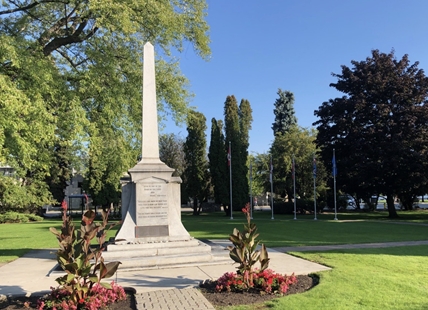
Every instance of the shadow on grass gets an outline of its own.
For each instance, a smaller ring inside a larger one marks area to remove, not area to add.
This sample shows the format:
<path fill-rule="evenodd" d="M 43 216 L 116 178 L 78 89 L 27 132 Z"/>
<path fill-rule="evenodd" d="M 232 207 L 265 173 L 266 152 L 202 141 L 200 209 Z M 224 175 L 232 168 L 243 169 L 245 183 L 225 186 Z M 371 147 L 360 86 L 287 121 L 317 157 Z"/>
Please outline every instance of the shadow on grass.
<path fill-rule="evenodd" d="M 302 257 L 301 254 L 306 253 L 310 254 L 317 253 L 348 254 L 367 255 L 382 255 L 401 256 L 405 257 L 416 256 L 426 257 L 428 254 L 428 245 L 394 246 L 389 246 L 389 247 L 385 245 L 385 247 L 378 247 L 364 248 L 342 249 L 323 250 L 311 251 L 307 251 L 301 252 L 295 251 L 287 253 L 297 257 Z"/>
<path fill-rule="evenodd" d="M 30 258 L 43 259 L 51 259 L 56 260 L 55 253 L 57 249 L 51 248 L 53 249 L 43 249 L 25 248 L 22 248 L 18 249 L 1 249 L 0 252 L 0 256 L 15 257 L 13 256 Z"/>

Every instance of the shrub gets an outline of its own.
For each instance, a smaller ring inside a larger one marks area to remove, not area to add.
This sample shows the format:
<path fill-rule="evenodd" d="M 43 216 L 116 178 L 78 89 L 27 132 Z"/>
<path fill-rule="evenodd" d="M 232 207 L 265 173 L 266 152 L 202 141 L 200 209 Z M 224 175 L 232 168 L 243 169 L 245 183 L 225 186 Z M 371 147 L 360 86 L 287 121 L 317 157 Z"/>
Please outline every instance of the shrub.
<path fill-rule="evenodd" d="M 10 211 L 3 214 L 0 214 L 0 224 L 3 223 L 25 223 L 31 221 L 42 221 L 43 219 L 42 217 L 32 214 L 27 214 Z"/>
<path fill-rule="evenodd" d="M 33 214 L 28 214 L 28 217 L 30 221 L 43 221 L 43 217 Z"/>
<path fill-rule="evenodd" d="M 294 202 L 292 201 L 284 202 L 286 201 L 274 201 L 274 213 L 277 214 L 294 214 Z M 314 209 L 314 200 L 312 199 L 297 199 L 296 202 L 296 207 L 297 213 L 301 213 L 305 211 L 313 211 Z"/>

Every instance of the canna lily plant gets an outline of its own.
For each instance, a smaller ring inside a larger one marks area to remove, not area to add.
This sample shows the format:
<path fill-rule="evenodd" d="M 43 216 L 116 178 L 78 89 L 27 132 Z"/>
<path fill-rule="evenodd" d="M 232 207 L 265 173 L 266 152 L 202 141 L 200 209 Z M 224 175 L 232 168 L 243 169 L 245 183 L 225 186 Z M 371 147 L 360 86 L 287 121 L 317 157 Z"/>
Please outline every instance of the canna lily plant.
<path fill-rule="evenodd" d="M 258 261 L 260 264 L 260 269 L 256 269 L 258 273 L 268 268 L 269 262 L 268 254 L 264 244 L 261 245 L 261 250 L 256 250 L 260 242 L 256 239 L 259 235 L 257 232 L 257 226 L 253 223 L 251 223 L 250 210 L 250 205 L 248 202 L 242 210 L 242 212 L 246 215 L 247 223 L 244 227 L 244 231 L 241 233 L 238 229 L 234 228 L 233 233 L 229 236 L 229 240 L 232 242 L 233 246 L 228 246 L 229 254 L 234 261 L 240 264 L 237 268 L 239 275 L 243 276 L 243 280 L 246 287 L 248 288 L 253 286 L 253 277 L 256 272 L 255 265 Z"/>
<path fill-rule="evenodd" d="M 62 207 L 63 212 L 62 219 L 63 220 L 61 231 L 51 227 L 50 230 L 57 238 L 59 243 L 59 248 L 56 253 L 57 261 L 66 274 L 56 279 L 61 289 L 69 292 L 71 300 L 76 303 L 83 300 L 87 299 L 95 284 L 101 285 L 107 289 L 111 289 L 111 283 L 100 282 L 103 279 L 108 278 L 113 276 L 117 270 L 120 262 L 115 262 L 105 263 L 102 255 L 103 247 L 105 243 L 106 233 L 114 224 L 108 225 L 108 212 L 102 212 L 102 223 L 94 223 L 96 213 L 91 210 L 86 210 L 82 217 L 80 229 L 76 230 L 71 217 L 66 215 L 67 211 L 67 203 L 63 200 Z M 94 248 L 91 247 L 91 241 L 96 237 L 100 247 Z"/>

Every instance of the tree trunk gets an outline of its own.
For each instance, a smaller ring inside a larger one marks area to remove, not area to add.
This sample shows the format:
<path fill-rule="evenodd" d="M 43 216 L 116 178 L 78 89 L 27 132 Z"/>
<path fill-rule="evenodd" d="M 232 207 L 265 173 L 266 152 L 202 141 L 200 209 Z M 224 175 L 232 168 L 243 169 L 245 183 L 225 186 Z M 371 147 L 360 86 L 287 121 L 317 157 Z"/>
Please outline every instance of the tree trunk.
<path fill-rule="evenodd" d="M 388 194 L 386 198 L 389 215 L 388 217 L 391 218 L 398 218 L 398 216 L 395 208 L 394 201 L 394 196 L 392 194 Z"/>
<path fill-rule="evenodd" d="M 223 205 L 223 208 L 226 214 L 226 216 L 230 216 L 231 212 L 230 211 L 230 206 L 226 205 Z"/>
<path fill-rule="evenodd" d="M 198 201 L 197 197 L 194 197 L 193 202 L 193 214 L 194 216 L 199 215 L 198 208 Z"/>
<path fill-rule="evenodd" d="M 399 196 L 400 201 L 402 206 L 403 206 L 404 210 L 413 210 L 413 203 L 416 197 L 417 196 L 411 195 L 413 194 L 409 194 L 407 195 L 403 195 Z"/>

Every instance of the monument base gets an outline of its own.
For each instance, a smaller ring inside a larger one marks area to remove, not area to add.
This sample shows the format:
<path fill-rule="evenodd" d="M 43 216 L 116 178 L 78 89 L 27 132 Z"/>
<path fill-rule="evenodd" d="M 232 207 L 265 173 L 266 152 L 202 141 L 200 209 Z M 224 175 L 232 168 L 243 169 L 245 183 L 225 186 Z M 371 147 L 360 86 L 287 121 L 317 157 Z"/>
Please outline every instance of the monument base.
<path fill-rule="evenodd" d="M 121 261 L 119 271 L 125 271 L 168 268 L 189 266 L 196 265 L 213 265 L 227 262 L 230 263 L 232 262 L 229 256 L 229 251 L 225 249 L 221 251 L 213 251 L 210 246 L 196 239 L 192 239 L 187 241 L 177 241 L 161 242 L 143 243 L 121 244 L 111 244 L 107 246 L 107 251 L 102 252 L 105 262 L 116 261 Z"/>
<path fill-rule="evenodd" d="M 159 161 L 158 163 L 139 163 L 129 171 L 131 177 L 125 177 L 121 179 L 122 191 L 122 217 L 123 223 L 116 236 L 116 241 L 124 241 L 128 243 L 140 243 L 174 241 L 186 241 L 191 239 L 191 237 L 181 222 L 181 203 L 180 190 L 181 178 L 172 176 L 173 169 Z"/>

